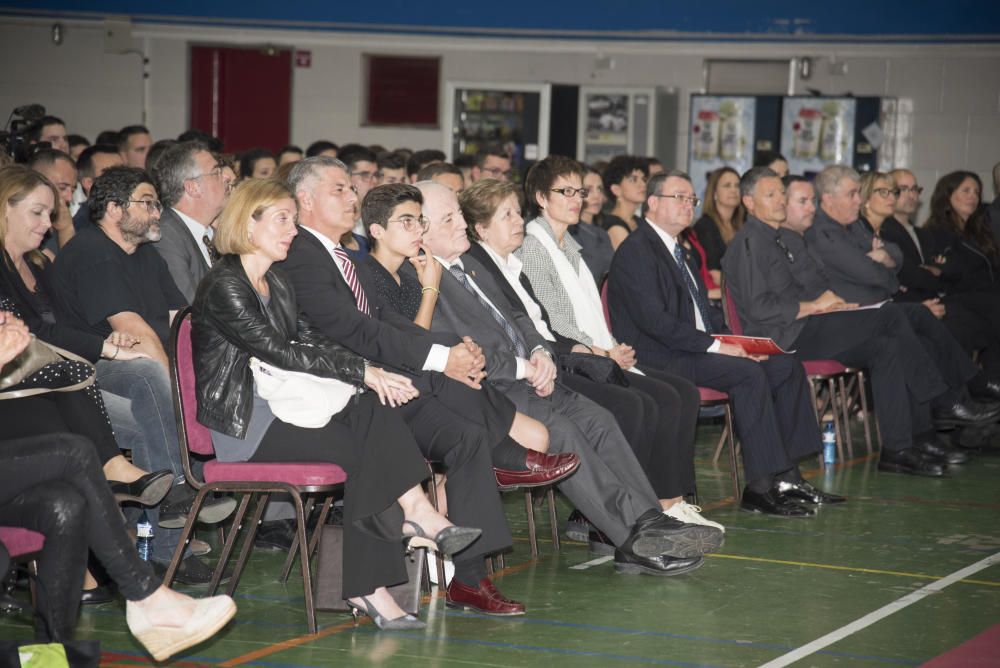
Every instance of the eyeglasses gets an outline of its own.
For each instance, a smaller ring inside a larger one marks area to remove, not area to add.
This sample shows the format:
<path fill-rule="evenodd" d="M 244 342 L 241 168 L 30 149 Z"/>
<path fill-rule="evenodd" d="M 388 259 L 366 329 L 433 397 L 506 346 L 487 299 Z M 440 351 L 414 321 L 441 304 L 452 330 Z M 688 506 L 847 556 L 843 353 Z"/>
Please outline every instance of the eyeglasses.
<path fill-rule="evenodd" d="M 429 219 L 423 216 L 416 217 L 409 215 L 404 215 L 396 219 L 391 219 L 386 222 L 389 223 L 399 223 L 406 232 L 413 232 L 419 229 L 422 231 L 426 231 L 429 225 Z"/>
<path fill-rule="evenodd" d="M 872 190 L 883 198 L 887 198 L 891 196 L 898 198 L 901 192 L 901 188 L 888 189 L 890 188 L 876 188 Z"/>
<path fill-rule="evenodd" d="M 913 186 L 900 186 L 897 191 L 901 194 L 909 193 L 911 192 L 918 195 L 922 194 L 924 188 L 920 186 L 915 185 Z"/>
<path fill-rule="evenodd" d="M 144 204 L 148 213 L 161 213 L 163 209 L 163 206 L 161 202 L 157 200 L 127 200 L 128 203 L 135 203 Z"/>
<path fill-rule="evenodd" d="M 776 244 L 783 252 L 790 263 L 794 263 L 795 260 L 794 255 L 788 247 L 780 237 L 781 236 L 776 236 L 775 239 Z"/>
<path fill-rule="evenodd" d="M 216 178 L 221 177 L 223 173 L 223 166 L 217 166 L 209 172 L 199 174 L 199 175 L 193 177 L 189 177 L 188 181 L 189 180 L 196 180 L 206 176 Z"/>
<path fill-rule="evenodd" d="M 681 194 L 655 194 L 652 196 L 659 198 L 671 198 L 676 200 L 683 204 L 688 204 L 695 208 L 699 206 L 701 202 L 700 198 L 696 196 L 689 196 Z"/>
<path fill-rule="evenodd" d="M 562 188 L 551 188 L 551 192 L 559 193 L 565 197 L 570 198 L 574 197 L 578 195 L 582 198 L 588 197 L 589 193 L 589 188 L 582 188 L 564 187 Z"/>
<path fill-rule="evenodd" d="M 380 173 L 371 171 L 357 171 L 350 174 L 352 178 L 356 177 L 364 181 L 370 181 L 374 179 L 380 178 Z"/>
<path fill-rule="evenodd" d="M 487 168 L 481 168 L 481 172 L 488 174 L 494 178 L 500 177 L 501 175 L 508 179 L 510 179 L 513 174 L 513 170 L 504 170 L 498 167 L 491 167 Z"/>

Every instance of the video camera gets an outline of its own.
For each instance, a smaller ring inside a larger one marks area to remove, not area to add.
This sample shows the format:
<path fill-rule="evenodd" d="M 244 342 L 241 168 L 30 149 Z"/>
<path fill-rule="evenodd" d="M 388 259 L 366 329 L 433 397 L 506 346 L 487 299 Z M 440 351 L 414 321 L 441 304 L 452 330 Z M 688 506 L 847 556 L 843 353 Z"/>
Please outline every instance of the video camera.
<path fill-rule="evenodd" d="M 4 128 L 0 133 L 0 151 L 12 157 L 15 162 L 22 163 L 27 161 L 29 154 L 28 140 L 26 135 L 28 128 L 45 116 L 46 111 L 44 106 L 37 104 L 28 104 L 16 108 L 12 111 L 5 124 Z"/>

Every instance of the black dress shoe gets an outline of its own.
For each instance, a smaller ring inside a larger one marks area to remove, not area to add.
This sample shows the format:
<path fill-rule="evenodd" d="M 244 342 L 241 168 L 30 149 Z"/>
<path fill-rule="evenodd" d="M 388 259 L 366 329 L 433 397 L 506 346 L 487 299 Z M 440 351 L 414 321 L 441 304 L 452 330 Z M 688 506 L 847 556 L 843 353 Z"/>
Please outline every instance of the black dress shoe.
<path fill-rule="evenodd" d="M 779 481 L 776 486 L 778 491 L 784 496 L 796 500 L 800 500 L 812 504 L 835 504 L 847 502 L 847 498 L 843 496 L 825 492 L 815 487 L 809 482 L 804 480 L 795 483 L 783 481 Z"/>
<path fill-rule="evenodd" d="M 614 554 L 616 549 L 614 543 L 602 532 L 595 528 L 591 528 L 588 539 L 589 551 L 593 554 L 605 556 Z"/>
<path fill-rule="evenodd" d="M 946 466 L 939 461 L 931 461 L 922 453 L 913 448 L 909 448 L 901 450 L 892 450 L 882 449 L 878 466 L 879 471 L 931 477 L 940 477 L 944 475 Z"/>
<path fill-rule="evenodd" d="M 262 522 L 257 531 L 254 541 L 254 548 L 266 551 L 290 551 L 296 535 L 295 521 L 287 519 Z"/>
<path fill-rule="evenodd" d="M 998 416 L 997 411 L 991 410 L 973 402 L 958 401 L 949 407 L 942 409 L 934 409 L 933 414 L 933 421 L 935 426 L 944 428 L 976 425 L 995 421 Z"/>
<path fill-rule="evenodd" d="M 684 559 L 690 559 L 718 549 L 724 541 L 724 533 L 713 526 L 686 523 L 666 515 L 659 508 L 648 510 L 638 518 L 625 542 L 621 547 L 622 551 L 646 558 L 666 556 Z"/>
<path fill-rule="evenodd" d="M 148 473 L 129 483 L 118 481 L 108 481 L 109 487 L 118 502 L 128 501 L 148 506 L 158 505 L 171 489 L 174 478 L 173 473 L 168 470 L 161 470 L 152 473 Z"/>
<path fill-rule="evenodd" d="M 938 461 L 948 464 L 960 464 L 968 461 L 968 455 L 962 452 L 950 447 L 937 439 L 932 440 L 922 439 L 914 443 L 913 448 L 922 454 L 929 455 Z"/>
<path fill-rule="evenodd" d="M 184 527 L 196 496 L 193 490 L 185 484 L 180 484 L 173 486 L 160 506 L 158 525 L 163 528 L 174 529 L 180 529 Z M 209 496 L 204 500 L 197 517 L 197 521 L 206 524 L 213 524 L 223 521 L 232 514 L 236 507 L 236 500 L 228 496 L 217 498 Z"/>
<path fill-rule="evenodd" d="M 196 586 L 206 585 L 210 583 L 213 571 L 206 563 L 194 556 L 190 556 L 182 560 L 175 574 L 174 582 L 187 585 Z M 155 561 L 150 561 L 157 576 L 162 579 L 166 573 L 168 565 Z M 220 583 L 228 582 L 231 575 L 228 568 L 220 578 Z"/>
<path fill-rule="evenodd" d="M 108 583 L 92 589 L 83 589 L 80 601 L 81 605 L 99 605 L 109 603 L 115 601 L 115 589 L 113 583 Z"/>
<path fill-rule="evenodd" d="M 614 552 L 614 567 L 616 572 L 626 574 L 646 574 L 660 576 L 672 576 L 687 573 L 701 567 L 704 563 L 704 557 L 700 556 L 689 558 L 676 558 L 667 556 L 641 557 L 632 552 L 619 549 Z"/>
<path fill-rule="evenodd" d="M 1000 381 L 996 380 L 989 380 L 977 386 L 970 392 L 975 399 L 982 400 L 1000 401 Z"/>
<path fill-rule="evenodd" d="M 811 516 L 815 514 L 814 510 L 796 503 L 773 488 L 762 494 L 753 491 L 746 487 L 743 492 L 740 507 L 741 511 L 760 513 L 783 517 L 794 517 L 799 518 Z"/>

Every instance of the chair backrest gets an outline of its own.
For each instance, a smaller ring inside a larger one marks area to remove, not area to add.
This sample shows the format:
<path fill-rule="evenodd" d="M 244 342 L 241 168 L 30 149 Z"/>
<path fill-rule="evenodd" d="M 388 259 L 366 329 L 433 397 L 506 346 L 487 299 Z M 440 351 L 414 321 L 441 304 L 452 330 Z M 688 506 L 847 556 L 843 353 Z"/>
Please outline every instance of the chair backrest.
<path fill-rule="evenodd" d="M 610 314 L 608 304 L 608 281 L 606 278 L 601 288 L 601 300 L 604 317 L 609 331 L 612 331 L 612 327 Z"/>
<path fill-rule="evenodd" d="M 736 335 L 743 335 L 743 328 L 738 313 L 737 306 L 733 298 L 727 282 L 723 275 L 721 283 L 722 292 L 723 311 L 726 323 L 732 333 Z"/>
<path fill-rule="evenodd" d="M 215 453 L 209 429 L 197 421 L 197 400 L 192 345 L 190 308 L 186 308 L 176 316 L 172 329 L 169 354 L 175 413 L 178 421 L 178 433 L 187 450 L 203 456 L 214 456 Z"/>
<path fill-rule="evenodd" d="M 0 543 L 4 544 L 11 558 L 17 558 L 27 554 L 32 554 L 40 551 L 44 544 L 45 538 L 43 534 L 27 529 L 19 527 L 12 527 L 2 526 L 0 529 Z"/>

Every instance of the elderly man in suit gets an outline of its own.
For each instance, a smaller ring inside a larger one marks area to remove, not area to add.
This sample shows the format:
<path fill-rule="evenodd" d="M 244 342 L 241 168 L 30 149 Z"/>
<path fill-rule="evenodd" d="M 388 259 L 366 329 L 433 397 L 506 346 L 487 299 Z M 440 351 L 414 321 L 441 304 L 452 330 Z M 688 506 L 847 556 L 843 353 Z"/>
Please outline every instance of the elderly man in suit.
<path fill-rule="evenodd" d="M 762 359 L 751 358 L 741 347 L 716 340 L 711 334 L 728 333 L 720 312 L 709 304 L 700 275 L 689 266 L 689 259 L 678 238 L 693 222 L 694 209 L 698 202 L 689 176 L 675 169 L 653 176 L 646 186 L 645 218 L 620 246 L 614 258 L 608 280 L 608 299 L 614 336 L 632 346 L 643 363 L 683 376 L 695 384 L 729 393 L 740 440 L 747 482 L 740 509 L 787 517 L 813 516 L 813 508 L 795 502 L 828 503 L 844 499 L 819 491 L 801 477 L 796 463 L 802 458 L 819 453 L 821 440 L 813 409 L 810 389 L 800 362 L 788 354 Z"/>
<path fill-rule="evenodd" d="M 222 167 L 206 145 L 196 140 L 177 144 L 167 149 L 156 162 L 152 175 L 164 208 L 160 216 L 161 238 L 154 246 L 167 264 L 169 271 L 177 286 L 189 303 L 193 300 L 197 286 L 212 265 L 214 250 L 211 242 L 214 232 L 211 224 L 223 209 L 227 199 L 227 184 Z"/>
<path fill-rule="evenodd" d="M 703 564 L 702 554 L 721 546 L 723 533 L 714 527 L 687 524 L 662 514 L 658 499 L 613 417 L 606 410 L 558 384 L 550 347 L 527 317 L 512 308 L 486 269 L 466 254 L 470 244 L 466 231 L 467 227 L 454 192 L 434 182 L 417 183 L 424 197 L 423 213 L 429 222 L 423 241 L 424 247 L 444 268 L 432 327 L 433 331 L 470 335 L 481 345 L 486 357 L 486 381 L 507 394 L 519 410 L 543 422 L 549 429 L 551 451 L 577 453 L 582 464 L 574 475 L 560 483 L 560 490 L 615 544 L 614 565 L 619 572 L 673 575 L 693 570 Z"/>

